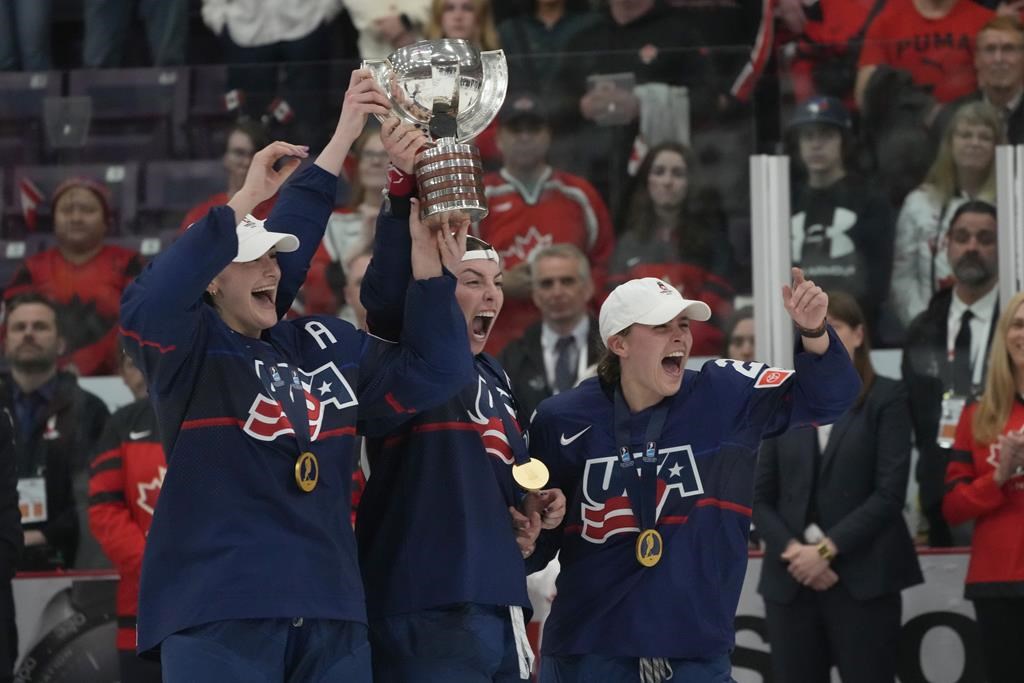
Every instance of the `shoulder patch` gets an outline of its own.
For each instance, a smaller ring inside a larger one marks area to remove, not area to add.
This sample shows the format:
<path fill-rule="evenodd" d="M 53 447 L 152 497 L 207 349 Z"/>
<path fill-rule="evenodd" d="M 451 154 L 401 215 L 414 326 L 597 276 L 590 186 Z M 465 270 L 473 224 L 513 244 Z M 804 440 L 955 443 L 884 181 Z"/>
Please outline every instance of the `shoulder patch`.
<path fill-rule="evenodd" d="M 754 389 L 772 388 L 780 386 L 791 376 L 795 374 L 795 370 L 789 370 L 769 367 L 761 373 L 754 385 Z"/>

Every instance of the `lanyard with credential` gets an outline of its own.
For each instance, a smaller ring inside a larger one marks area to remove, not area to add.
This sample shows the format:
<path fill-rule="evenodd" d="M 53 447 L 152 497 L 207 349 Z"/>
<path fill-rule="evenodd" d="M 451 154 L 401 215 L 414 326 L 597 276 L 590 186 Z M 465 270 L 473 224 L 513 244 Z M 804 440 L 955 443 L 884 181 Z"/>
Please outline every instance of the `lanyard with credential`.
<path fill-rule="evenodd" d="M 287 364 L 280 366 L 265 358 L 256 349 L 249 347 L 263 366 L 263 372 L 257 373 L 270 399 L 277 400 L 293 428 L 300 453 L 295 463 L 294 476 L 297 485 L 304 493 L 312 492 L 317 486 L 319 471 L 318 460 L 311 450 L 311 440 L 305 394 L 298 371 Z M 282 379 L 282 368 L 288 377 Z"/>
<path fill-rule="evenodd" d="M 639 563 L 646 567 L 652 567 L 660 561 L 663 551 L 662 537 L 656 529 L 657 493 L 657 464 L 658 459 L 657 442 L 662 433 L 670 406 L 670 401 L 664 401 L 654 408 L 645 431 L 644 450 L 640 458 L 634 458 L 631 446 L 630 412 L 620 389 L 616 387 L 614 415 L 619 466 L 624 470 L 627 494 L 637 517 L 641 530 L 636 542 L 636 556 Z M 634 462 L 640 463 L 634 475 Z"/>

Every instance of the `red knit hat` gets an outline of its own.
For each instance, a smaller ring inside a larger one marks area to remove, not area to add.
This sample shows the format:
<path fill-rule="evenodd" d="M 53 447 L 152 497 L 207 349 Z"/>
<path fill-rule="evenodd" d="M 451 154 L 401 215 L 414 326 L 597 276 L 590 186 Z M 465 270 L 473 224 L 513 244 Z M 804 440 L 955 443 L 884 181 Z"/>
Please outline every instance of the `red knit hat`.
<path fill-rule="evenodd" d="M 60 197 L 70 189 L 83 188 L 92 192 L 98 199 L 101 205 L 105 221 L 109 226 L 112 222 L 111 194 L 107 186 L 91 178 L 79 176 L 69 178 L 60 183 L 53 193 L 52 208 L 54 214 Z"/>

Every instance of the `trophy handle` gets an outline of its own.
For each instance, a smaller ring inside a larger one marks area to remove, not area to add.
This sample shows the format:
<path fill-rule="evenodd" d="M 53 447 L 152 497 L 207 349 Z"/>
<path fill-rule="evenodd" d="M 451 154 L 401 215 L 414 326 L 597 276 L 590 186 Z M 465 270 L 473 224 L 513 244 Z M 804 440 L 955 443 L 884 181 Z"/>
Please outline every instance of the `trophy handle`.
<path fill-rule="evenodd" d="M 497 115 L 504 101 L 508 85 L 508 66 L 503 50 L 493 50 L 480 52 L 483 77 L 480 95 L 469 117 L 459 125 L 459 142 L 469 142 L 486 128 Z"/>

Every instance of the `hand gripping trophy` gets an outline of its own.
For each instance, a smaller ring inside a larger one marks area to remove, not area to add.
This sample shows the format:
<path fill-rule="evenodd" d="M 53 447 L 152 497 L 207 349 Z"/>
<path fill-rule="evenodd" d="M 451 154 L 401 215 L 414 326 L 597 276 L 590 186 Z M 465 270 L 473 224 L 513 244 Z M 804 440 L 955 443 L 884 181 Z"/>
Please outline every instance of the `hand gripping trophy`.
<path fill-rule="evenodd" d="M 392 109 L 400 118 L 425 130 L 433 144 L 416 155 L 415 172 L 421 200 L 421 218 L 426 224 L 437 227 L 447 220 L 456 221 L 466 216 L 474 222 L 483 219 L 488 213 L 483 181 L 483 170 L 478 149 L 469 143 L 489 125 L 501 107 L 506 94 L 508 79 L 507 64 L 502 50 L 480 52 L 467 41 L 446 39 L 419 42 L 398 50 L 383 60 L 366 60 L 364 64 L 392 102 Z"/>

